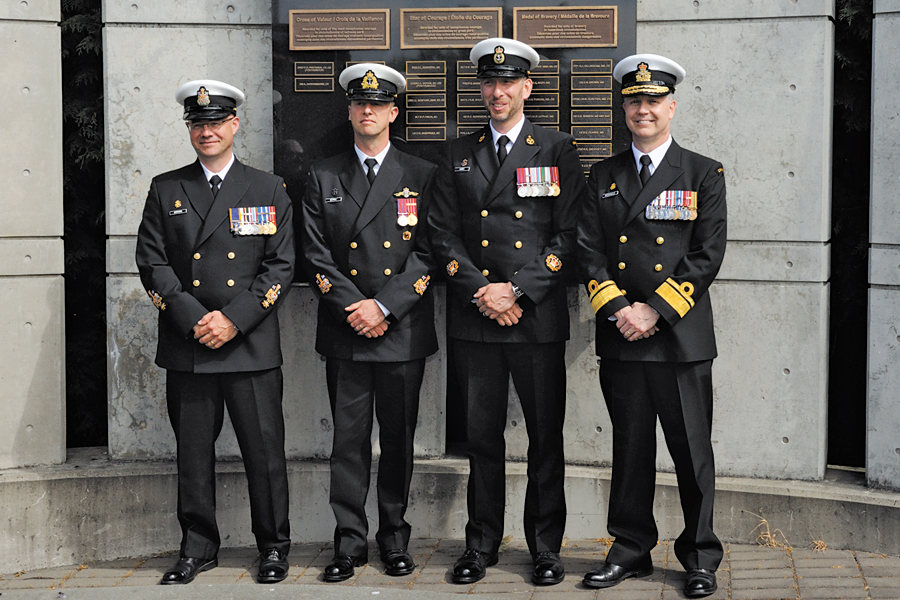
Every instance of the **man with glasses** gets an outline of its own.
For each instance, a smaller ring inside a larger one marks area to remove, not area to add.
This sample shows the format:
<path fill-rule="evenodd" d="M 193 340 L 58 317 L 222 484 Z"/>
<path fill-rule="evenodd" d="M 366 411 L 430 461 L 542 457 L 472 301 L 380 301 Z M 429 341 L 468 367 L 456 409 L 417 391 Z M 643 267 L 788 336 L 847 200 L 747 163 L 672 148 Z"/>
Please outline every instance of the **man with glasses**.
<path fill-rule="evenodd" d="M 198 161 L 153 178 L 138 232 L 136 259 L 142 282 L 159 313 L 156 364 L 166 370 L 167 409 L 177 442 L 178 480 L 178 518 L 183 532 L 179 561 L 163 575 L 162 584 L 188 584 L 199 573 L 216 567 L 220 538 L 215 516 L 215 445 L 227 407 L 240 447 L 248 480 L 252 525 L 260 554 L 259 583 L 275 583 L 287 577 L 290 534 L 282 404 L 282 361 L 277 310 L 292 282 L 294 255 L 291 203 L 281 178 L 241 164 L 231 151 L 240 123 L 236 108 L 244 101 L 244 93 L 230 85 L 210 79 L 186 83 L 176 91 L 176 101 L 184 107 L 184 120 Z"/>
<path fill-rule="evenodd" d="M 440 169 L 434 207 L 429 218 L 432 245 L 448 281 L 448 330 L 464 405 L 470 467 L 465 552 L 452 568 L 453 583 L 468 584 L 484 578 L 487 567 L 496 564 L 503 534 L 506 497 L 504 429 L 506 425 L 510 375 L 522 406 L 528 437 L 528 478 L 524 510 L 525 537 L 533 559 L 532 581 L 540 586 L 561 583 L 565 573 L 559 554 L 565 526 L 563 431 L 566 392 L 565 344 L 570 332 L 565 276 L 575 271 L 575 230 L 584 177 L 573 137 L 532 124 L 524 114 L 524 102 L 533 90 L 529 72 L 539 64 L 539 55 L 530 46 L 512 39 L 494 38 L 477 43 L 470 52 L 470 61 L 476 65 L 482 99 L 491 119 L 486 127 L 450 143 L 448 160 Z"/>
<path fill-rule="evenodd" d="M 413 442 L 426 357 L 437 351 L 431 283 L 433 263 L 424 230 L 436 165 L 400 151 L 390 141 L 390 126 L 399 112 L 394 100 L 405 90 L 406 80 L 398 71 L 380 64 L 362 63 L 345 68 L 338 79 L 349 100 L 348 115 L 355 143 L 346 152 L 313 164 L 302 206 L 304 220 L 302 244 L 306 270 L 319 297 L 316 350 L 326 358 L 326 378 L 334 425 L 333 449 L 330 461 L 330 503 L 336 519 L 334 556 L 322 575 L 326 582 L 347 581 L 368 559 L 366 499 L 368 493 L 372 451 L 373 408 L 379 424 L 380 455 L 377 478 L 378 530 L 375 536 L 387 576 L 406 576 L 416 568 L 408 549 L 411 527 L 405 520 L 413 464 Z"/>

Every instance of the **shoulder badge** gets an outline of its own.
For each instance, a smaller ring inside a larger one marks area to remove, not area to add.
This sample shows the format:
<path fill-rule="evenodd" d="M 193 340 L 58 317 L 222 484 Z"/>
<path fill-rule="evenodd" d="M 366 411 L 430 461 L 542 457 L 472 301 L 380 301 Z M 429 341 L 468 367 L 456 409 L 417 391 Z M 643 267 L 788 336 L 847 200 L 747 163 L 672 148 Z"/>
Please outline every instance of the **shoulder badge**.
<path fill-rule="evenodd" d="M 577 141 L 573 139 L 571 142 L 573 146 L 577 146 Z"/>
<path fill-rule="evenodd" d="M 562 267 L 562 261 L 555 254 L 551 254 L 546 257 L 545 263 L 548 269 L 553 272 L 558 272 Z"/>
<path fill-rule="evenodd" d="M 485 133 L 481 133 L 483 134 L 479 137 L 478 142 L 479 143 L 483 142 L 486 136 L 486 134 Z"/>
<path fill-rule="evenodd" d="M 210 102 L 210 98 L 208 90 L 203 86 L 198 89 L 197 96 L 197 104 L 200 106 L 209 106 Z"/>
<path fill-rule="evenodd" d="M 617 187 L 615 182 L 613 182 L 610 186 L 609 190 L 611 191 L 616 189 L 616 187 Z"/>
<path fill-rule="evenodd" d="M 724 173 L 724 168 L 720 167 L 721 168 L 718 168 L 717 172 L 721 174 Z"/>
<path fill-rule="evenodd" d="M 265 298 L 261 303 L 264 308 L 268 308 L 274 305 L 276 301 L 280 294 L 281 288 L 281 283 L 273 285 L 269 290 L 266 291 Z"/>
<path fill-rule="evenodd" d="M 493 59 L 495 64 L 503 64 L 505 61 L 504 46 L 497 46 L 494 50 L 494 55 Z"/>
<path fill-rule="evenodd" d="M 450 263 L 447 264 L 446 269 L 448 276 L 452 277 L 456 274 L 459 268 L 459 264 L 457 260 L 453 259 Z"/>
<path fill-rule="evenodd" d="M 421 297 L 427 289 L 430 279 L 430 275 L 425 275 L 422 277 L 413 284 L 414 289 Z"/>
<path fill-rule="evenodd" d="M 376 90 L 379 89 L 379 83 L 373 71 L 372 70 L 368 70 L 362 80 L 361 85 L 363 89 L 372 89 Z"/>
<path fill-rule="evenodd" d="M 467 159 L 463 159 L 460 165 L 460 166 L 464 167 L 468 165 L 468 159 L 466 158 Z"/>
<path fill-rule="evenodd" d="M 148 290 L 148 294 L 151 299 L 153 304 L 158 310 L 163 311 L 166 309 L 166 305 L 163 300 L 162 296 L 157 292 L 153 290 Z"/>
<path fill-rule="evenodd" d="M 531 135 L 528 135 L 525 141 L 527 145 L 534 145 L 535 143 L 535 141 Z"/>
<path fill-rule="evenodd" d="M 320 291 L 323 295 L 329 292 L 332 287 L 332 283 L 325 277 L 320 274 L 316 274 L 316 280 L 318 287 Z"/>

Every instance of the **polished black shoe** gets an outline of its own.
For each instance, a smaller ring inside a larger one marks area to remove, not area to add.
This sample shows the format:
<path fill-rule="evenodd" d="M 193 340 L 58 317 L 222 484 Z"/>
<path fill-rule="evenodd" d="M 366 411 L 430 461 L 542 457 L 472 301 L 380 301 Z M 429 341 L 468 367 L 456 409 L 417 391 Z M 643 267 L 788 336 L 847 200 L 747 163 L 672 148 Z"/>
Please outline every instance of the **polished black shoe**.
<path fill-rule="evenodd" d="M 544 551 L 539 553 L 534 557 L 533 561 L 532 582 L 536 585 L 554 585 L 562 582 L 565 576 L 565 569 L 558 553 L 548 551 Z"/>
<path fill-rule="evenodd" d="M 687 575 L 684 587 L 684 592 L 687 597 L 692 598 L 703 597 L 713 594 L 717 589 L 716 575 L 714 571 L 706 569 L 695 568 L 687 570 Z"/>
<path fill-rule="evenodd" d="M 262 584 L 275 583 L 283 581 L 286 577 L 289 569 L 289 565 L 286 557 L 286 553 L 274 548 L 269 548 L 260 554 L 260 563 L 258 571 L 258 582 Z"/>
<path fill-rule="evenodd" d="M 489 554 L 471 548 L 467 548 L 461 557 L 455 562 L 452 572 L 452 582 L 456 584 L 463 584 L 474 583 L 484 578 L 486 573 L 486 568 L 497 564 L 498 560 L 497 554 Z"/>
<path fill-rule="evenodd" d="M 632 568 L 627 568 L 610 563 L 604 563 L 598 570 L 587 573 L 584 577 L 582 582 L 585 586 L 593 588 L 605 588 L 615 586 L 625 579 L 631 577 L 645 577 L 653 574 L 653 567 L 651 561 L 645 563 Z"/>
<path fill-rule="evenodd" d="M 323 576 L 325 582 L 339 582 L 347 580 L 354 575 L 354 567 L 364 566 L 368 559 L 344 555 L 335 556 L 332 560 L 326 567 Z"/>
<path fill-rule="evenodd" d="M 210 559 L 198 559 L 181 557 L 175 565 L 166 571 L 159 583 L 163 585 L 186 584 L 194 580 L 197 574 L 215 568 L 218 564 L 216 558 Z"/>
<path fill-rule="evenodd" d="M 399 549 L 395 549 L 382 553 L 381 558 L 385 566 L 385 574 L 394 577 L 409 575 L 413 572 L 416 566 L 412 558 L 406 550 Z"/>

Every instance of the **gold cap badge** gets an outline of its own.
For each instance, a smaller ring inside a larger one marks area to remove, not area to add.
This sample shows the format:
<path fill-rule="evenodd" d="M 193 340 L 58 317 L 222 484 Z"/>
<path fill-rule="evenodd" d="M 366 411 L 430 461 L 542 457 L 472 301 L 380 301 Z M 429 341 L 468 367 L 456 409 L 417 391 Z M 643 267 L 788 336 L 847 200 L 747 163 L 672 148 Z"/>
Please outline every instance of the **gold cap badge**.
<path fill-rule="evenodd" d="M 366 73 L 362 80 L 361 85 L 363 89 L 379 89 L 379 83 L 373 71 L 369 69 Z"/>
<path fill-rule="evenodd" d="M 200 106 L 209 106 L 210 102 L 209 92 L 203 85 L 198 89 L 197 96 L 197 104 Z"/>
<path fill-rule="evenodd" d="M 648 64 L 642 61 L 638 66 L 638 70 L 635 75 L 635 81 L 640 82 L 647 82 L 651 81 L 651 73 L 648 69 Z"/>
<path fill-rule="evenodd" d="M 497 46 L 494 50 L 494 55 L 493 59 L 495 64 L 503 64 L 505 61 L 504 46 Z"/>

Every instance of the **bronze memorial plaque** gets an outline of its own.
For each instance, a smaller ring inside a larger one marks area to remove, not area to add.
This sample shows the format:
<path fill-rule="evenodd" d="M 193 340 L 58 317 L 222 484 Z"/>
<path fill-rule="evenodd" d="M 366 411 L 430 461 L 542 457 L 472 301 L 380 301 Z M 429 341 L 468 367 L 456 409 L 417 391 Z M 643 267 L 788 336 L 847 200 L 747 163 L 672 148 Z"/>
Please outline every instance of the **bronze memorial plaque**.
<path fill-rule="evenodd" d="M 378 49 L 385 50 L 390 48 L 390 9 L 334 9 L 330 10 L 290 10 L 289 30 L 290 50 Z"/>
<path fill-rule="evenodd" d="M 294 62 L 294 77 L 315 76 L 323 76 L 334 77 L 334 62 Z"/>
<path fill-rule="evenodd" d="M 446 94 L 442 93 L 435 93 L 433 94 L 424 93 L 420 94 L 409 94 L 405 96 L 407 109 L 429 109 L 446 108 Z"/>
<path fill-rule="evenodd" d="M 406 61 L 406 76 L 446 76 L 446 61 Z"/>
<path fill-rule="evenodd" d="M 618 6 L 586 6 L 584 7 L 533 7 L 523 8 L 517 7 L 513 9 L 514 38 L 537 48 L 555 48 L 616 47 L 618 43 Z"/>
<path fill-rule="evenodd" d="M 406 113 L 406 123 L 413 126 L 446 125 L 446 110 L 435 110 L 431 111 L 423 110 L 413 110 Z"/>
<path fill-rule="evenodd" d="M 482 39 L 500 36 L 502 8 L 403 8 L 400 12 L 401 49 L 434 48 L 469 48 Z"/>

